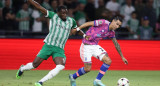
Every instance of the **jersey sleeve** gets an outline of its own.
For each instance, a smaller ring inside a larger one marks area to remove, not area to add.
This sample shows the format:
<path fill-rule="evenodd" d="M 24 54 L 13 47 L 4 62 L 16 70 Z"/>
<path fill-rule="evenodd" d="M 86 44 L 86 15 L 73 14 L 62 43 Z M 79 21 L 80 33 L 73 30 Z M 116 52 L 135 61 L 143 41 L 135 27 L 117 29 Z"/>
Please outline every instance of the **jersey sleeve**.
<path fill-rule="evenodd" d="M 105 24 L 109 24 L 110 22 L 104 19 L 100 19 L 98 20 L 94 20 L 94 26 L 100 26 Z"/>
<path fill-rule="evenodd" d="M 73 29 L 77 27 L 77 25 L 76 21 L 72 18 L 73 24 L 71 29 Z"/>
<path fill-rule="evenodd" d="M 57 13 L 50 11 L 48 11 L 47 9 L 47 15 L 45 17 L 51 18 Z"/>

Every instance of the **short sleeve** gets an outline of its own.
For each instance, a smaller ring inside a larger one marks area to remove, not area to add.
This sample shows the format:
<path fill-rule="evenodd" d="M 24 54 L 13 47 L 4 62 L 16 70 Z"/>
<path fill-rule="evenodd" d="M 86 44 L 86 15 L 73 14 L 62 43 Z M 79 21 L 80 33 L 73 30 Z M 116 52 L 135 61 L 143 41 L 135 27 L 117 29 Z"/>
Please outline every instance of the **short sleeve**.
<path fill-rule="evenodd" d="M 48 11 L 47 9 L 47 15 L 45 17 L 51 18 L 57 13 L 50 11 Z"/>
<path fill-rule="evenodd" d="M 106 20 L 102 19 L 98 19 L 100 20 L 94 20 L 94 26 L 100 26 L 105 24 L 109 24 L 110 22 Z"/>
<path fill-rule="evenodd" d="M 73 23 L 72 28 L 72 29 L 77 27 L 76 21 L 72 18 Z"/>

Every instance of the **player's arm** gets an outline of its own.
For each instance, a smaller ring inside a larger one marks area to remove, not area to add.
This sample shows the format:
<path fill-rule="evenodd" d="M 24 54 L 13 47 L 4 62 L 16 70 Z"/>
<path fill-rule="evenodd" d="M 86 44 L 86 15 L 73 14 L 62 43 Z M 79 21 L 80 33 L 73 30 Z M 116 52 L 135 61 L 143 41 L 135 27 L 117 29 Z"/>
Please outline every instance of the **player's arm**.
<path fill-rule="evenodd" d="M 127 64 L 128 64 L 128 62 L 124 57 L 121 50 L 120 46 L 116 39 L 117 38 L 112 38 L 112 40 L 114 44 L 114 45 L 116 48 L 116 49 L 121 57 L 124 63 Z"/>
<path fill-rule="evenodd" d="M 28 2 L 41 12 L 45 15 L 47 15 L 47 10 L 40 5 L 40 4 L 33 0 L 27 0 Z"/>
<path fill-rule="evenodd" d="M 82 36 L 87 39 L 88 41 L 90 37 L 91 36 L 86 36 L 85 34 L 81 29 L 92 26 L 94 26 L 94 21 L 89 21 L 91 22 L 87 22 L 78 27 L 74 29 L 73 28 L 71 32 L 74 34 L 78 31 L 81 31 L 79 32 L 84 35 Z"/>
<path fill-rule="evenodd" d="M 87 27 L 94 26 L 94 21 L 89 21 L 91 22 L 87 22 L 78 27 L 80 29 L 86 28 Z"/>

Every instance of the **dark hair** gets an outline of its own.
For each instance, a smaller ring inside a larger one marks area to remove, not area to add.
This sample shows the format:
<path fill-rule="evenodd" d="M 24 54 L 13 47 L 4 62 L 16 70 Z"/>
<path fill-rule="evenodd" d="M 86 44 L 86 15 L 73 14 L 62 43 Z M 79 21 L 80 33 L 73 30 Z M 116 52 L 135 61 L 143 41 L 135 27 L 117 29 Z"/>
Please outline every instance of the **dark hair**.
<path fill-rule="evenodd" d="M 136 13 L 138 12 L 134 11 L 130 14 L 138 14 Z"/>
<path fill-rule="evenodd" d="M 123 21 L 122 18 L 123 17 L 117 16 L 116 16 L 112 19 L 115 20 L 119 20 L 121 23 Z"/>
<path fill-rule="evenodd" d="M 59 12 L 63 9 L 67 9 L 67 7 L 62 5 L 63 6 L 60 6 L 57 8 L 57 12 Z"/>

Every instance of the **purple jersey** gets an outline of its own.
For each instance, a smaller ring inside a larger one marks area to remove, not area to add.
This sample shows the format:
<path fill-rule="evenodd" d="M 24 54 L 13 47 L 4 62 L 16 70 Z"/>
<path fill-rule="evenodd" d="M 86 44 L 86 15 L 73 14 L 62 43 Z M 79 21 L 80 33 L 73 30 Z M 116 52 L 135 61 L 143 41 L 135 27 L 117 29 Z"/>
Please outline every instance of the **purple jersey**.
<path fill-rule="evenodd" d="M 110 22 L 106 20 L 102 19 L 98 20 L 95 20 L 94 22 L 94 26 L 89 28 L 89 29 L 86 33 L 86 35 L 91 36 L 89 39 L 90 40 L 85 40 L 87 39 L 83 38 L 82 42 L 85 43 L 92 45 L 97 45 L 100 40 L 106 37 L 110 38 L 114 38 L 115 37 L 115 33 L 114 30 L 109 30 L 109 26 Z"/>

